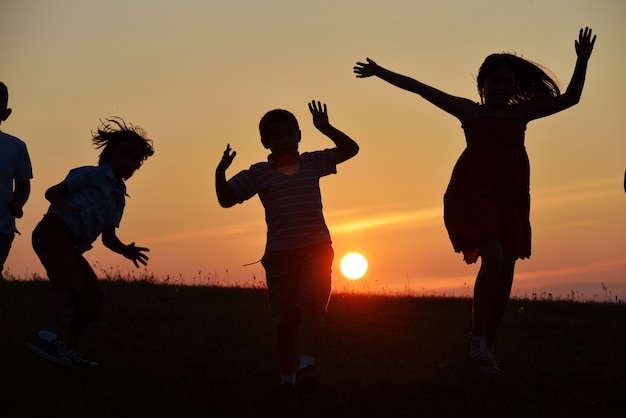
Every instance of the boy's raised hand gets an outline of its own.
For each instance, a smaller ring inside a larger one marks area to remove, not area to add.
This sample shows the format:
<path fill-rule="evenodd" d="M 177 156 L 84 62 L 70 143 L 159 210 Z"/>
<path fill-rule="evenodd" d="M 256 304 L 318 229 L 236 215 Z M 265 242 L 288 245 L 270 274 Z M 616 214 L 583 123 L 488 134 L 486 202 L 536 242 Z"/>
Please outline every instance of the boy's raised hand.
<path fill-rule="evenodd" d="M 217 169 L 219 171 L 223 171 L 225 172 L 226 170 L 231 164 L 236 155 L 236 151 L 232 151 L 232 154 L 230 144 L 227 144 L 227 146 L 219 163 Z"/>
<path fill-rule="evenodd" d="M 313 123 L 316 128 L 322 132 L 324 132 L 330 125 L 328 116 L 327 111 L 327 106 L 318 101 L 317 102 L 313 100 L 308 105 L 310 111 L 313 117 Z"/>
<path fill-rule="evenodd" d="M 592 52 L 596 38 L 596 35 L 593 35 L 593 39 L 591 36 L 592 32 L 591 28 L 586 27 L 583 29 L 581 28 L 579 32 L 579 39 L 575 43 L 575 49 L 578 57 L 582 59 L 588 60 Z"/>
<path fill-rule="evenodd" d="M 357 78 L 363 78 L 370 77 L 376 75 L 377 64 L 372 60 L 366 57 L 367 63 L 357 62 L 353 69 L 354 73 L 355 73 Z"/>

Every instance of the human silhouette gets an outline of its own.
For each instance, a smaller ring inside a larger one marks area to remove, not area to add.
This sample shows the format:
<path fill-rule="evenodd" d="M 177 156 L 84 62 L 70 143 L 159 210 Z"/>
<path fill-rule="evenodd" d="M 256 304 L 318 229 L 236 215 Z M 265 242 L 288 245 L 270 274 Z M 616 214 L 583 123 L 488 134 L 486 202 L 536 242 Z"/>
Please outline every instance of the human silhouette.
<path fill-rule="evenodd" d="M 455 252 L 462 252 L 467 263 L 475 263 L 480 256 L 482 264 L 475 280 L 472 314 L 472 329 L 469 340 L 470 357 L 478 366 L 482 376 L 491 380 L 500 379 L 501 371 L 493 356 L 494 341 L 510 295 L 516 260 L 531 256 L 531 231 L 529 219 L 530 200 L 529 187 L 529 163 L 524 144 L 526 126 L 530 121 L 557 113 L 578 103 L 583 89 L 588 61 L 592 52 L 596 37 L 588 27 L 580 30 L 575 46 L 577 58 L 572 78 L 565 92 L 561 93 L 555 81 L 538 65 L 515 55 L 505 53 L 489 55 L 480 67 L 477 82 L 480 104 L 465 98 L 453 96 L 416 80 L 390 71 L 368 58 L 366 62 L 357 62 L 353 69 L 359 79 L 375 76 L 397 87 L 417 94 L 459 120 L 465 133 L 467 145 L 456 164 L 444 197 L 444 221 Z"/>
<path fill-rule="evenodd" d="M 96 274 L 82 254 L 92 248 L 94 241 L 100 236 L 104 245 L 111 250 L 131 260 L 136 267 L 147 264 L 146 248 L 122 243 L 117 236 L 116 230 L 119 226 L 125 205 L 126 189 L 125 181 L 139 169 L 144 161 L 154 153 L 151 140 L 145 138 L 145 132 L 139 127 L 126 124 L 120 117 L 104 120 L 93 135 L 92 141 L 96 148 L 101 150 L 97 166 L 85 166 L 72 169 L 63 181 L 47 189 L 45 196 L 50 203 L 48 211 L 34 229 L 32 236 L 33 248 L 46 270 L 51 286 L 41 329 L 26 345 L 28 349 L 46 360 L 65 367 L 95 367 L 98 363 L 84 359 L 75 349 L 75 345 L 91 322 L 100 319 L 105 301 L 105 294 Z M 59 338 L 58 330 L 64 311 L 68 305 L 73 307 L 72 315 L 67 325 L 63 341 Z"/>
<path fill-rule="evenodd" d="M 15 235 L 18 231 L 16 227 L 16 218 L 23 217 L 23 207 L 30 196 L 30 181 L 33 177 L 31 162 L 26 144 L 19 138 L 0 131 L 0 284 L 3 279 L 2 273 L 12 245 Z M 8 107 L 8 90 L 6 85 L 0 81 L 0 124 L 8 119 L 13 110 Z"/>
<path fill-rule="evenodd" d="M 357 154 L 359 148 L 356 142 L 330 124 L 326 105 L 313 101 L 308 104 L 315 127 L 335 144 L 335 148 L 311 152 L 298 152 L 302 134 L 294 114 L 282 109 L 271 110 L 262 117 L 259 127 L 262 145 L 271 151 L 267 161 L 254 164 L 248 169 L 240 172 L 227 181 L 225 172 L 232 162 L 236 154 L 228 144 L 216 169 L 216 192 L 220 205 L 227 208 L 258 195 L 264 207 L 267 227 L 267 239 L 262 264 L 266 272 L 269 304 L 276 331 L 276 341 L 281 378 L 280 399 L 288 404 L 298 398 L 305 398 L 317 391 L 318 384 L 314 366 L 319 343 L 322 336 L 323 320 L 331 292 L 331 268 L 334 255 L 329 231 L 324 220 L 319 182 L 321 177 L 336 173 L 336 166 Z M 295 365 L 299 335 L 299 363 L 296 373 Z"/>

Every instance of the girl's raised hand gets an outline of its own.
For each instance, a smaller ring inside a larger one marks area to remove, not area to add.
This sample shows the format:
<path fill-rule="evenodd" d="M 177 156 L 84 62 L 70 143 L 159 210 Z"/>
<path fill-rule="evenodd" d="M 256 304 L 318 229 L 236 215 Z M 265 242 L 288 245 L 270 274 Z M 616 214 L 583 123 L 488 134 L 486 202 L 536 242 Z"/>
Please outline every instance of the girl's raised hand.
<path fill-rule="evenodd" d="M 367 63 L 357 62 L 353 69 L 354 73 L 355 73 L 357 78 L 363 78 L 370 77 L 376 75 L 377 64 L 372 60 L 366 57 Z"/>
<path fill-rule="evenodd" d="M 575 49 L 578 57 L 582 59 L 588 60 L 592 52 L 596 38 L 596 34 L 592 36 L 592 30 L 586 26 L 583 30 L 582 27 L 579 32 L 579 39 L 575 43 Z"/>

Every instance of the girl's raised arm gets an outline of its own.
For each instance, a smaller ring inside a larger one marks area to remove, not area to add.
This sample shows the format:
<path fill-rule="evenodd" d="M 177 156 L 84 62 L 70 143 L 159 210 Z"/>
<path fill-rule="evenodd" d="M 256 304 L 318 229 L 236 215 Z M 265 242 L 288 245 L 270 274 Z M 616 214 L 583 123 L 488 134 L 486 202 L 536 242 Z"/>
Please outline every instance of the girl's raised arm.
<path fill-rule="evenodd" d="M 357 62 L 353 69 L 357 78 L 364 78 L 376 76 L 389 83 L 395 86 L 421 96 L 426 100 L 443 110 L 461 120 L 463 120 L 469 116 L 475 108 L 476 104 L 470 100 L 454 96 L 427 85 L 409 77 L 393 72 L 382 67 L 372 60 L 367 58 L 367 63 Z"/>
<path fill-rule="evenodd" d="M 529 101 L 524 104 L 526 116 L 531 120 L 536 119 L 550 115 L 566 109 L 578 103 L 582 93 L 586 75 L 588 61 L 591 55 L 596 39 L 596 35 L 592 35 L 592 30 L 587 27 L 579 30 L 579 38 L 575 43 L 575 47 L 577 58 L 573 75 L 565 92 L 561 95 L 552 99 L 541 101 Z"/>

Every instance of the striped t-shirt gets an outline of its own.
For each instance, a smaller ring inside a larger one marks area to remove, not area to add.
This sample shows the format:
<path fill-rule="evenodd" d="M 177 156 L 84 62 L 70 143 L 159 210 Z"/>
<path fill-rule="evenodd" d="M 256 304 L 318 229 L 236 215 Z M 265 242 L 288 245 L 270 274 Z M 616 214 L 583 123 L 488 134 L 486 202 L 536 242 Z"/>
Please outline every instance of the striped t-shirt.
<path fill-rule="evenodd" d="M 323 216 L 319 179 L 324 176 L 336 173 L 337 153 L 336 148 L 319 151 L 302 153 L 298 158 L 299 168 L 292 173 L 278 168 L 270 156 L 267 161 L 252 165 L 248 170 L 243 170 L 228 181 L 228 185 L 240 204 L 258 194 L 264 207 L 267 230 L 266 252 L 288 250 L 332 241 Z"/>

